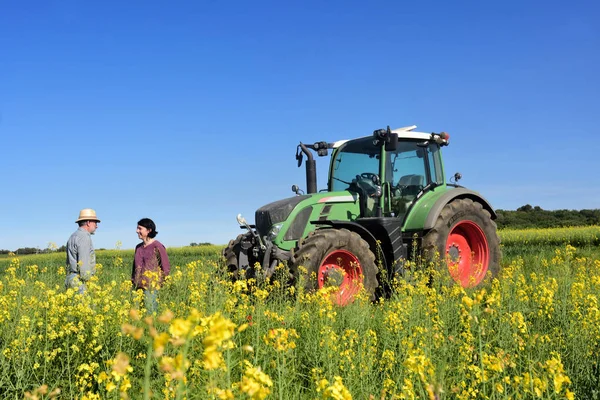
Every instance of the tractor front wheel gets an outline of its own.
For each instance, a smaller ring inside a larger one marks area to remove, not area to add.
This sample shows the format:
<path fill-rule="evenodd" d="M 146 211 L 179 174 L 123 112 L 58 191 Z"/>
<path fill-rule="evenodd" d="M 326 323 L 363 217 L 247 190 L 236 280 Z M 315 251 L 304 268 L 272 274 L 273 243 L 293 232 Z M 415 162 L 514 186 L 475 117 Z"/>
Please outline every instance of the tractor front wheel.
<path fill-rule="evenodd" d="M 302 274 L 305 289 L 311 291 L 332 286 L 336 288 L 332 295 L 332 300 L 339 305 L 346 305 L 352 302 L 363 287 L 373 300 L 375 291 L 378 285 L 377 276 L 378 269 L 375 263 L 375 256 L 369 247 L 368 243 L 356 233 L 345 229 L 317 229 L 300 241 L 292 256 L 291 263 L 291 272 L 297 280 Z"/>
<path fill-rule="evenodd" d="M 230 277 L 231 276 L 233 280 L 237 280 L 239 276 L 238 269 L 238 255 L 241 249 L 241 242 L 245 234 L 240 234 L 234 239 L 230 240 L 227 246 L 222 250 L 222 255 L 225 260 L 226 270 Z"/>
<path fill-rule="evenodd" d="M 492 220 L 490 214 L 481 204 L 470 199 L 459 199 L 447 204 L 442 210 L 434 226 L 423 238 L 423 248 L 426 259 L 433 261 L 438 255 L 444 260 L 451 278 L 464 287 L 474 287 L 480 284 L 489 272 L 492 278 L 499 274 L 501 253 L 500 246 L 500 241 L 497 231 L 496 223 Z"/>

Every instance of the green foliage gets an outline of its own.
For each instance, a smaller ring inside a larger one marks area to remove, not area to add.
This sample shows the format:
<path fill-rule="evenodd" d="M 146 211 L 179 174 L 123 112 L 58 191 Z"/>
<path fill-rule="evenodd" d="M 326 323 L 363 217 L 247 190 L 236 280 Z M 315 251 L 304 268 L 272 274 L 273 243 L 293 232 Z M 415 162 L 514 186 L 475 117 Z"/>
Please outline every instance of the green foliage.
<path fill-rule="evenodd" d="M 499 229 L 508 228 L 514 229 L 537 228 L 555 228 L 562 227 L 583 226 L 600 225 L 600 209 L 568 210 L 555 210 L 551 211 L 542 209 L 538 206 L 533 207 L 528 204 L 518 208 L 516 211 L 498 209 L 496 212 L 498 217 L 496 221 Z"/>
<path fill-rule="evenodd" d="M 209 242 L 201 242 L 199 243 L 193 242 L 188 246 L 192 247 L 203 246 L 213 246 L 213 244 Z"/>

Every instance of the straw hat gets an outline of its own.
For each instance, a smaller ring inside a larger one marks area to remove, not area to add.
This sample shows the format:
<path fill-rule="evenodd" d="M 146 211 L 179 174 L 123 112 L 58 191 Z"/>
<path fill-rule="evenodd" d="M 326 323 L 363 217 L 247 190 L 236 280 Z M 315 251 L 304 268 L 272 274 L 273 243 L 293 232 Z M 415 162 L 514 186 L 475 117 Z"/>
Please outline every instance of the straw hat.
<path fill-rule="evenodd" d="M 81 221 L 89 221 L 87 220 L 93 221 L 102 222 L 97 218 L 95 210 L 91 209 L 86 209 L 80 210 L 79 217 L 75 222 L 77 223 Z"/>

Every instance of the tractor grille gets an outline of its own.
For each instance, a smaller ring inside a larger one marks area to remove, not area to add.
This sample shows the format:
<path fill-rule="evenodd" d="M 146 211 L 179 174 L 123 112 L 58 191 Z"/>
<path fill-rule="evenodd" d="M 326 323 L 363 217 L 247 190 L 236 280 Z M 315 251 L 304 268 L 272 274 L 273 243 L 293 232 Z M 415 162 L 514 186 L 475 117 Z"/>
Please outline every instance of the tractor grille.
<path fill-rule="evenodd" d="M 255 222 L 257 231 L 261 237 L 267 234 L 272 225 L 286 220 L 296 205 L 310 196 L 308 195 L 303 195 L 301 196 L 296 196 L 271 203 L 264 206 L 258 209 L 255 214 Z"/>

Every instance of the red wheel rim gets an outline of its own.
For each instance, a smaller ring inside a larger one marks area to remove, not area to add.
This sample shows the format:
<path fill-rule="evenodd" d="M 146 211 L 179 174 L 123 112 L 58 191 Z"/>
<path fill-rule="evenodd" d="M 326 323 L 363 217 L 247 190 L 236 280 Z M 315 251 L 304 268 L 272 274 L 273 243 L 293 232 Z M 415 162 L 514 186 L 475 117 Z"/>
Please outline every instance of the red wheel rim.
<path fill-rule="evenodd" d="M 334 286 L 338 287 L 337 291 L 333 294 L 332 299 L 337 305 L 346 305 L 352 302 L 355 296 L 361 289 L 363 276 L 361 266 L 357 257 L 350 252 L 343 250 L 334 250 L 327 255 L 319 267 L 317 280 L 319 289 L 329 286 Z"/>
<path fill-rule="evenodd" d="M 450 274 L 455 281 L 465 287 L 472 287 L 477 285 L 482 281 L 486 274 L 489 266 L 489 248 L 485 234 L 477 224 L 471 221 L 461 221 L 454 226 L 451 230 L 446 243 L 446 252 L 447 263 Z"/>

